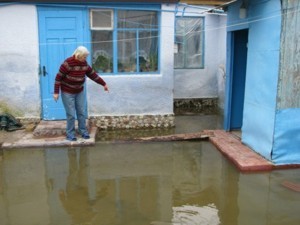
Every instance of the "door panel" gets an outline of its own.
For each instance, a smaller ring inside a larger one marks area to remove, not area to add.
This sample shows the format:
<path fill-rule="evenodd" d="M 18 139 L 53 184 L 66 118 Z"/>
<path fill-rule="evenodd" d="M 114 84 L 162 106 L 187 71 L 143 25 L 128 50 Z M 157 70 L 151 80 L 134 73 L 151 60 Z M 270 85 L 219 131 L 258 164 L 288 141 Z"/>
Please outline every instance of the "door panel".
<path fill-rule="evenodd" d="M 65 119 L 66 117 L 61 98 L 56 103 L 53 99 L 55 77 L 63 60 L 72 55 L 77 46 L 84 44 L 85 31 L 84 29 L 86 18 L 84 10 L 78 9 L 70 10 L 72 9 L 48 8 L 40 7 L 38 10 L 39 19 L 40 45 L 40 81 L 42 97 L 42 120 L 54 120 Z"/>
<path fill-rule="evenodd" d="M 234 44 L 233 51 L 234 51 L 232 75 L 232 87 L 231 110 L 230 129 L 232 130 L 241 129 L 242 125 L 243 116 L 244 98 L 245 88 L 246 76 L 247 54 L 248 32 L 248 30 L 234 31 Z"/>

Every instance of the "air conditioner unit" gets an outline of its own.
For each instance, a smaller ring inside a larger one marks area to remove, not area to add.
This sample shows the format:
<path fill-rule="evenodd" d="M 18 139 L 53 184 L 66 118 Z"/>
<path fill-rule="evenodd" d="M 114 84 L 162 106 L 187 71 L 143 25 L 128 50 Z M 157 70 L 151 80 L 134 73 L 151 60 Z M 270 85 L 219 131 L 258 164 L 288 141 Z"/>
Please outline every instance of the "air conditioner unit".
<path fill-rule="evenodd" d="M 90 11 L 90 26 L 91 30 L 112 30 L 113 28 L 113 10 L 93 9 L 91 10 Z"/>

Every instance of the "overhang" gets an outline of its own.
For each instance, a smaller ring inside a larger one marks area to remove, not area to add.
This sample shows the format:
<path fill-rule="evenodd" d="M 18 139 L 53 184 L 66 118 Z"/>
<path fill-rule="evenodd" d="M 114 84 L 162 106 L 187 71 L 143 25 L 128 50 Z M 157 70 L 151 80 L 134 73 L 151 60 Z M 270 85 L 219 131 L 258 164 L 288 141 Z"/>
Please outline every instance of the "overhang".
<path fill-rule="evenodd" d="M 231 0 L 181 0 L 178 2 L 183 3 L 190 5 L 214 5 L 216 6 L 225 5 L 231 2 L 234 2 Z"/>
<path fill-rule="evenodd" d="M 0 0 L 1 3 L 58 3 L 77 3 L 75 4 L 82 3 L 80 4 L 87 3 L 112 3 L 110 2 L 119 3 L 178 3 L 178 0 L 59 0 L 61 1 L 57 0 L 24 0 L 16 1 L 4 0 Z"/>

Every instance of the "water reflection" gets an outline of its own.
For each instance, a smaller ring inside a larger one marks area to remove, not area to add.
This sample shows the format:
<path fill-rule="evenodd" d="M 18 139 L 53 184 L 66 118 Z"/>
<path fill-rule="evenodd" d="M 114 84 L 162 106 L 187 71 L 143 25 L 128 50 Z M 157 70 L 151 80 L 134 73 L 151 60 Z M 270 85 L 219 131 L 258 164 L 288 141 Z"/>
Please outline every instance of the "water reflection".
<path fill-rule="evenodd" d="M 3 154 L 3 159 L 0 158 L 0 225 L 6 225 L 10 224 L 15 225 L 20 224 L 24 225 L 41 224 L 49 224 L 50 220 L 49 210 L 49 206 L 47 202 L 47 197 L 48 193 L 46 183 L 46 173 L 44 159 L 44 151 L 5 151 Z"/>
<path fill-rule="evenodd" d="M 161 225 L 173 224 L 192 225 L 196 224 L 249 225 L 257 224 L 280 225 L 284 224 L 291 225 L 299 224 L 300 193 L 288 189 L 281 184 L 286 180 L 300 182 L 299 178 L 300 170 L 281 170 L 270 173 L 248 174 L 240 174 L 209 142 L 171 142 L 173 143 L 121 144 L 98 143 L 95 147 L 82 148 L 28 149 L 4 150 L 0 162 L 0 225 L 32 225 L 36 224 L 59 225 L 119 225 L 142 225 L 146 224 Z"/>
<path fill-rule="evenodd" d="M 179 207 L 173 207 L 173 215 L 172 224 L 177 225 L 175 224 L 186 225 L 219 225 L 220 223 L 218 212 L 214 204 L 209 204 L 211 205 L 203 206 L 204 207 L 186 205 Z"/>
<path fill-rule="evenodd" d="M 65 189 L 61 188 L 58 192 L 60 202 L 63 207 L 67 213 L 71 218 L 73 224 L 82 224 L 86 222 L 86 221 L 90 221 L 96 216 L 96 212 L 93 210 L 92 205 L 89 199 L 88 192 L 88 185 L 87 163 L 87 155 L 86 150 L 74 149 L 70 149 L 67 153 L 68 161 L 67 175 L 66 180 L 66 184 Z"/>

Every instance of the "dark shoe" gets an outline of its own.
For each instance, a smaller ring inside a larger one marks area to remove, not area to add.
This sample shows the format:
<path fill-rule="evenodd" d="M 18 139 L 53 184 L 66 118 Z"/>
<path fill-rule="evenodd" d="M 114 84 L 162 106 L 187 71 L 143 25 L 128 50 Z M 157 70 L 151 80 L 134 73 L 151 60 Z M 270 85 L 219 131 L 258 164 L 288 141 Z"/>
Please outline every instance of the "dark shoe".
<path fill-rule="evenodd" d="M 82 137 L 84 139 L 89 139 L 90 138 L 89 134 L 83 134 Z"/>
<path fill-rule="evenodd" d="M 66 139 L 70 141 L 77 141 L 77 138 L 75 137 L 67 137 Z"/>

